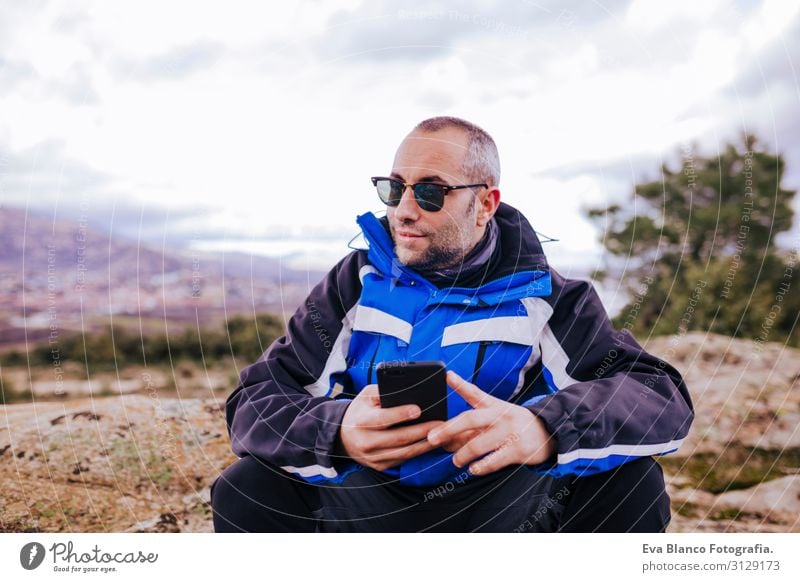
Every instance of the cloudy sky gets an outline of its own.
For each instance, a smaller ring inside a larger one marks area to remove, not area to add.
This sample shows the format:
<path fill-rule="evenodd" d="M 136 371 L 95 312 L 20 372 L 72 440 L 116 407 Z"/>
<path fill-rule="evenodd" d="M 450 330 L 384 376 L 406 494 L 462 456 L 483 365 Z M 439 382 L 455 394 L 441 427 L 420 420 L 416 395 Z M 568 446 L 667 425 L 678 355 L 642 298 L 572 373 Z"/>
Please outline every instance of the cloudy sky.
<path fill-rule="evenodd" d="M 194 240 L 196 245 L 252 249 L 274 255 L 305 247 L 315 260 L 328 263 L 345 254 L 357 213 L 382 208 L 367 178 L 389 171 L 397 143 L 418 120 L 438 114 L 458 115 L 480 124 L 495 137 L 502 157 L 502 198 L 525 212 L 537 230 L 561 240 L 546 247 L 556 266 L 593 263 L 601 254 L 596 233 L 580 213 L 584 207 L 627 198 L 635 182 L 654 178 L 662 161 L 675 159 L 678 146 L 689 141 L 710 154 L 744 131 L 757 133 L 770 147 L 786 154 L 790 172 L 786 185 L 800 188 L 800 3 L 793 1 L 628 1 L 470 0 L 462 2 L 340 0 L 291 2 L 65 2 L 0 0 L 0 205 L 21 206 L 75 221 L 85 214 L 97 226 L 150 240 Z"/>

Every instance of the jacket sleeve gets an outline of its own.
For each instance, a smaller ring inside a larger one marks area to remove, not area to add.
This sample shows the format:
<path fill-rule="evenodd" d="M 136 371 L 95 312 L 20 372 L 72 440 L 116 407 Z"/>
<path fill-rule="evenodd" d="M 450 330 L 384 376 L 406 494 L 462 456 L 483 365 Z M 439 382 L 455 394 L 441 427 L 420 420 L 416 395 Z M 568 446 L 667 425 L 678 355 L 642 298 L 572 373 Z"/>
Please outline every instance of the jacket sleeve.
<path fill-rule="evenodd" d="M 312 291 L 287 324 L 286 335 L 276 340 L 256 362 L 241 372 L 239 384 L 226 402 L 226 418 L 233 451 L 238 456 L 251 455 L 261 458 L 311 482 L 337 480 L 359 466 L 347 458 L 336 458 L 334 451 L 341 422 L 350 399 L 332 399 L 332 377 L 347 370 L 346 360 L 352 326 L 351 322 L 360 293 L 359 264 L 362 260 L 357 251 L 341 260 Z"/>
<path fill-rule="evenodd" d="M 557 460 L 533 467 L 538 472 L 561 476 L 569 474 L 587 475 L 605 471 L 640 457 L 675 452 L 687 434 L 693 418 L 693 408 L 687 388 L 680 374 L 668 363 L 644 351 L 627 330 L 615 331 L 592 285 L 585 281 L 565 279 L 558 276 L 558 289 L 551 316 L 541 335 L 543 374 L 553 394 L 532 399 L 522 404 L 543 420 L 548 429 L 557 439 Z"/>

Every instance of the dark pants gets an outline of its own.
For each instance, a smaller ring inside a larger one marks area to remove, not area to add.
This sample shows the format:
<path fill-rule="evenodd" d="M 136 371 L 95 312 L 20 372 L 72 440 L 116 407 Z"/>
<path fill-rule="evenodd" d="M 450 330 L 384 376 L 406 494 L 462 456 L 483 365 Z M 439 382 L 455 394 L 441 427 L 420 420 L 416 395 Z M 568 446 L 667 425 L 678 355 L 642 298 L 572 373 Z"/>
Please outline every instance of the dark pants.
<path fill-rule="evenodd" d="M 467 480 L 457 478 L 437 487 L 421 488 L 404 486 L 384 474 L 366 467 L 349 475 L 338 485 L 311 485 L 256 457 L 243 457 L 228 467 L 212 486 L 211 495 L 215 532 L 411 532 L 424 531 L 447 532 L 663 532 L 670 520 L 669 499 L 665 491 L 662 470 L 652 458 L 643 458 L 623 465 L 611 471 L 586 477 L 555 478 L 537 475 L 526 467 L 513 466 L 484 477 Z"/>

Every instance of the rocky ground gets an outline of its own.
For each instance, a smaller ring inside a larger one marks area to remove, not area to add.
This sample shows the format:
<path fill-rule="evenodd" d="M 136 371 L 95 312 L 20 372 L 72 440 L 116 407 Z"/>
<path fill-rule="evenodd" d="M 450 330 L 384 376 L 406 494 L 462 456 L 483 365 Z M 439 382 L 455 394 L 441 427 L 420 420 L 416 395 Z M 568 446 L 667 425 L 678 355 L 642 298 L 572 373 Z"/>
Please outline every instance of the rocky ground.
<path fill-rule="evenodd" d="M 648 350 L 671 363 L 682 372 L 690 389 L 695 407 L 696 418 L 689 437 L 678 452 L 660 459 L 665 470 L 673 508 L 673 520 L 669 531 L 708 531 L 743 532 L 800 531 L 800 372 L 800 351 L 776 343 L 759 345 L 751 341 L 700 333 L 692 333 L 681 336 L 654 338 L 646 346 Z"/>
<path fill-rule="evenodd" d="M 212 399 L 170 399 L 141 395 L 75 400 L 62 403 L 17 404 L 0 407 L 0 482 L 3 486 L 0 507 L 0 531 L 97 531 L 101 532 L 140 531 L 211 531 L 209 500 L 209 486 L 218 473 L 234 460 L 225 429 L 223 401 Z"/>
<path fill-rule="evenodd" d="M 180 531 L 195 532 L 210 531 L 209 486 L 218 473 L 233 460 L 225 428 L 223 404 L 228 391 L 210 389 L 185 398 L 180 391 L 155 389 L 114 396 L 98 397 L 76 394 L 72 399 L 0 406 L 0 531 Z M 695 333 L 654 339 L 646 347 L 684 372 L 695 403 L 696 419 L 691 435 L 677 453 L 660 459 L 667 475 L 674 516 L 670 531 L 800 531 L 800 351 L 773 344 L 757 345 L 749 341 Z M 112 384 L 106 394 L 119 388 Z"/>

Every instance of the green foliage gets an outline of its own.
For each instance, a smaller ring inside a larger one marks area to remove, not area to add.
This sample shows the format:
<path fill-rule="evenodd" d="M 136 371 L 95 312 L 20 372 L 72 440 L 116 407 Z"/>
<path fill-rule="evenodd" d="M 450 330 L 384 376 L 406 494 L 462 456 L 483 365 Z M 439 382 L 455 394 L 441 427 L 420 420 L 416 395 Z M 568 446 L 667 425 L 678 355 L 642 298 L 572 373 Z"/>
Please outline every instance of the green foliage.
<path fill-rule="evenodd" d="M 607 274 L 624 279 L 632 298 L 613 323 L 640 336 L 671 334 L 699 330 L 765 341 L 778 341 L 800 345 L 795 323 L 800 306 L 796 244 L 792 252 L 780 251 L 775 244 L 776 235 L 791 228 L 793 217 L 791 205 L 795 192 L 780 188 L 785 166 L 782 156 L 766 152 L 753 137 L 746 136 L 737 144 L 728 144 L 718 156 L 700 157 L 687 148 L 682 152 L 680 168 L 661 167 L 661 179 L 636 186 L 630 204 L 588 209 L 585 214 L 603 229 L 602 241 L 612 258 L 612 265 L 599 275 Z"/>
<path fill-rule="evenodd" d="M 4 365 L 11 366 L 23 366 L 27 364 L 27 360 L 25 354 L 17 350 L 11 350 L 3 355 L 2 361 Z"/>
<path fill-rule="evenodd" d="M 668 473 L 679 474 L 689 479 L 692 487 L 718 494 L 726 491 L 749 488 L 757 484 L 780 478 L 797 472 L 800 467 L 800 449 L 790 448 L 775 450 L 736 446 L 729 446 L 721 453 L 697 453 L 687 458 L 667 456 L 656 458 Z"/>
<path fill-rule="evenodd" d="M 23 402 L 31 402 L 33 397 L 32 392 L 28 389 L 21 391 L 16 391 L 12 383 L 7 378 L 0 375 L 0 405 Z"/>
<path fill-rule="evenodd" d="M 35 366 L 54 366 L 66 362 L 76 362 L 82 366 L 87 365 L 90 372 L 114 370 L 129 365 L 160 364 L 172 365 L 183 360 L 195 362 L 215 362 L 232 356 L 244 362 L 254 362 L 272 342 L 284 333 L 283 322 L 279 317 L 271 314 L 260 314 L 255 317 L 235 316 L 229 319 L 221 329 L 192 327 L 170 330 L 166 333 L 143 336 L 124 327 L 113 326 L 99 333 L 75 334 L 63 333 L 54 344 L 43 343 L 33 348 L 30 354 L 31 364 Z"/>
<path fill-rule="evenodd" d="M 284 328 L 283 321 L 278 317 L 271 314 L 259 314 L 255 319 L 239 316 L 229 319 L 226 325 L 227 335 L 230 341 L 230 348 L 233 353 L 249 362 L 255 361 L 267 348 L 277 338 L 284 334 Z"/>

